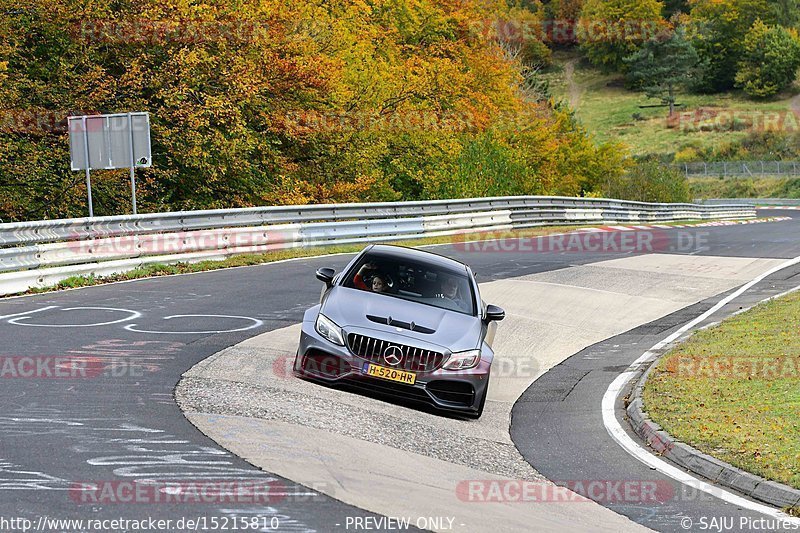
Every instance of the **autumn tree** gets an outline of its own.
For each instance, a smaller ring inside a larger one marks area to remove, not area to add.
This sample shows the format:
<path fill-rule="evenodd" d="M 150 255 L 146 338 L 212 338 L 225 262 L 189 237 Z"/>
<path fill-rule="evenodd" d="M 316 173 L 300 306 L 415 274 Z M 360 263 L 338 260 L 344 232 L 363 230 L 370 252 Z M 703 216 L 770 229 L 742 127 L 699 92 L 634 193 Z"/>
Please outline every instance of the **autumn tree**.
<path fill-rule="evenodd" d="M 68 138 L 63 120 L 72 113 L 147 111 L 151 114 L 154 166 L 139 173 L 139 205 L 142 212 L 278 204 L 438 198 L 448 196 L 545 192 L 579 193 L 588 189 L 594 172 L 620 173 L 623 151 L 616 145 L 598 146 L 584 130 L 542 98 L 532 98 L 526 70 L 548 55 L 536 44 L 509 55 L 497 34 L 473 30 L 485 21 L 516 16 L 504 0 L 378 0 L 372 3 L 343 0 L 203 0 L 128 0 L 111 4 L 98 0 L 0 0 L 0 128 L 0 219 L 72 217 L 86 213 L 82 175 L 68 171 Z M 124 213 L 130 204 L 125 172 L 99 171 L 92 174 L 97 215 Z"/>
<path fill-rule="evenodd" d="M 716 92 L 728 90 L 734 87 L 738 62 L 744 50 L 744 37 L 758 18 L 770 24 L 774 16 L 767 0 L 691 0 L 691 32 L 694 36 L 693 43 L 699 55 L 709 65 L 696 87 L 705 92 Z"/>
<path fill-rule="evenodd" d="M 583 6 L 583 0 L 553 0 L 544 3 L 544 11 L 548 20 L 567 21 L 577 21 Z"/>
<path fill-rule="evenodd" d="M 664 9 L 663 13 L 665 18 L 669 19 L 675 15 L 683 13 L 688 13 L 689 9 L 689 0 L 664 0 Z"/>
<path fill-rule="evenodd" d="M 659 0 L 586 0 L 581 11 L 581 18 L 578 24 L 577 34 L 581 49 L 593 64 L 610 70 L 623 70 L 625 66 L 623 59 L 631 54 L 645 41 L 659 34 L 665 28 L 665 22 L 661 16 L 663 5 Z"/>
<path fill-rule="evenodd" d="M 738 70 L 735 78 L 737 86 L 741 87 L 748 95 L 760 98 L 771 96 L 788 87 L 795 79 L 797 70 L 800 65 L 800 44 L 796 33 L 781 26 L 768 26 L 758 19 L 746 35 L 743 46 L 743 55 L 738 65 Z"/>
<path fill-rule="evenodd" d="M 800 21 L 800 2 L 797 0 L 774 0 L 769 2 L 772 15 L 772 19 L 774 23 L 788 28 L 796 28 Z"/>
<path fill-rule="evenodd" d="M 666 38 L 657 38 L 649 40 L 638 50 L 633 54 L 624 59 L 628 69 L 628 79 L 636 87 L 642 88 L 649 98 L 660 98 L 662 102 L 669 107 L 669 116 L 673 116 L 676 99 L 676 91 L 688 87 L 702 70 L 698 65 L 700 61 L 697 53 L 686 35 L 685 28 L 679 27 Z"/>

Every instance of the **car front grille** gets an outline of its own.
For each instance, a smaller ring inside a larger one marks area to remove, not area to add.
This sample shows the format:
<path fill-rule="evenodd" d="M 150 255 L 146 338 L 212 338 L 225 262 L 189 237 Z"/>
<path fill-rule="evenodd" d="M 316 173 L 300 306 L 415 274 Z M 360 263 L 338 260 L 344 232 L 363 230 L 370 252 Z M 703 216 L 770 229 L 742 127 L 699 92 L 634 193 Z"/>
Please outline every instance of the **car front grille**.
<path fill-rule="evenodd" d="M 414 372 L 430 372 L 440 368 L 446 356 L 441 352 L 412 347 L 354 333 L 350 333 L 347 337 L 348 346 L 352 353 L 373 363 Z M 402 353 L 399 364 L 394 365 L 389 364 L 383 357 L 386 350 L 393 346 L 399 348 Z"/>

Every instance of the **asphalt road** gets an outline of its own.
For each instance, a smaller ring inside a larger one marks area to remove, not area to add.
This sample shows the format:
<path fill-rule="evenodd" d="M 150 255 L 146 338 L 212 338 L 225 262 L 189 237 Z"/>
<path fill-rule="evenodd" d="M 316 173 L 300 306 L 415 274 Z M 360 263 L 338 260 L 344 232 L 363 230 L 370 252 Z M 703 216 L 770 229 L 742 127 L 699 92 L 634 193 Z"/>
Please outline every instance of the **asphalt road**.
<path fill-rule="evenodd" d="M 111 494 L 97 503 L 88 502 L 81 483 L 92 482 L 117 490 L 121 483 L 137 480 L 213 480 L 268 481 L 274 479 L 218 447 L 187 422 L 173 401 L 173 390 L 181 374 L 200 360 L 252 336 L 299 322 L 305 309 L 317 302 L 320 288 L 312 273 L 321 265 L 342 268 L 350 256 L 335 256 L 180 276 L 158 278 L 27 297 L 0 300 L 0 354 L 6 362 L 26 355 L 52 365 L 58 356 L 90 367 L 89 377 L 5 378 L 0 393 L 3 410 L 0 422 L 0 518 L 26 518 L 38 525 L 40 518 L 65 519 L 161 518 L 175 520 L 211 518 L 266 517 L 264 531 L 276 525 L 280 531 L 342 530 L 367 517 L 376 530 L 388 524 L 377 517 L 284 480 L 275 479 L 279 489 L 270 502 L 223 502 L 190 504 L 166 503 L 164 494 L 139 498 L 135 503 L 121 501 L 120 494 Z M 774 223 L 675 230 L 653 250 L 637 250 L 623 253 L 662 252 L 774 258 L 800 256 L 800 223 L 793 221 Z M 440 246 L 435 250 L 471 264 L 481 281 L 524 275 L 619 257 L 622 252 L 495 250 L 470 251 L 461 246 Z M 584 443 L 591 450 L 607 450 L 611 475 L 628 475 L 637 466 L 634 460 L 612 450 L 606 433 L 579 418 L 556 425 L 539 416 L 521 421 L 543 406 L 523 412 L 536 388 L 536 383 L 516 408 L 512 435 L 521 451 L 540 450 L 540 431 L 519 432 L 521 428 L 542 427 L 560 434 L 563 442 Z M 555 479 L 586 479 L 600 472 L 589 469 L 592 455 L 567 463 L 572 470 L 547 471 L 560 460 L 543 459 L 545 453 L 528 456 L 536 468 Z M 670 521 L 644 516 L 661 510 L 621 511 L 654 528 L 669 530 Z M 571 397 L 599 417 L 599 401 L 588 393 Z M 619 353 L 618 369 L 639 356 L 632 350 Z M 613 371 L 600 372 L 593 391 L 602 388 L 601 380 L 613 378 Z M 712 501 L 700 510 L 723 514 L 718 502 Z M 53 529 L 89 530 L 86 525 L 72 524 Z M 573 448 L 575 457 L 587 448 Z M 679 232 L 687 242 L 675 242 Z M 595 382 L 584 377 L 578 385 Z M 792 213 L 776 211 L 761 216 Z"/>

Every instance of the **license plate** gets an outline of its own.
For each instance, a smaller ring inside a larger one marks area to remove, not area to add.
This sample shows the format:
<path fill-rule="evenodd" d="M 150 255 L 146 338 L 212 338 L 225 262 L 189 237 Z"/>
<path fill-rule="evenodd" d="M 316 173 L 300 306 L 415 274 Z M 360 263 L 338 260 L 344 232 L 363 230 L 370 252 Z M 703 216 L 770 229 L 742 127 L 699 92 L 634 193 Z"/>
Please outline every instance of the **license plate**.
<path fill-rule="evenodd" d="M 375 364 L 364 363 L 363 372 L 364 373 L 370 376 L 391 381 L 412 385 L 415 383 L 416 377 L 415 373 L 374 365 Z"/>

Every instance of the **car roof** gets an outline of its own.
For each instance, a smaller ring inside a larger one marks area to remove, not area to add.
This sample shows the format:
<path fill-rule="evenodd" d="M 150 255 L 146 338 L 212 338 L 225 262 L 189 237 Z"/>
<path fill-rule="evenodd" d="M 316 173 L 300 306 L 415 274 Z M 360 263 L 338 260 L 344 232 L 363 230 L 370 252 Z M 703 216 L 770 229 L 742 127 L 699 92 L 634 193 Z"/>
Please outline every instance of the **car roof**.
<path fill-rule="evenodd" d="M 468 272 L 468 268 L 465 264 L 450 258 L 434 253 L 413 248 L 393 245 L 385 245 L 380 244 L 373 245 L 365 252 L 371 255 L 377 255 L 388 259 L 412 261 L 428 264 L 458 274 L 463 275 Z"/>

